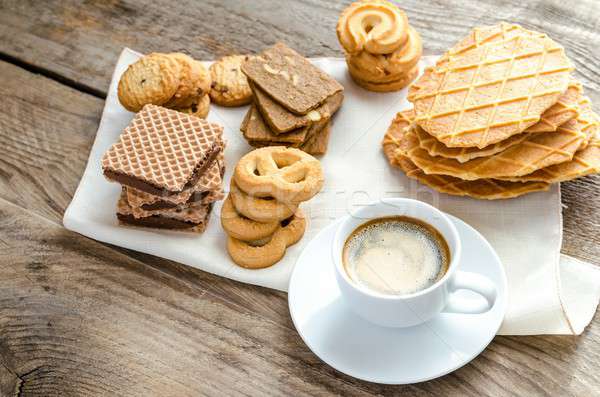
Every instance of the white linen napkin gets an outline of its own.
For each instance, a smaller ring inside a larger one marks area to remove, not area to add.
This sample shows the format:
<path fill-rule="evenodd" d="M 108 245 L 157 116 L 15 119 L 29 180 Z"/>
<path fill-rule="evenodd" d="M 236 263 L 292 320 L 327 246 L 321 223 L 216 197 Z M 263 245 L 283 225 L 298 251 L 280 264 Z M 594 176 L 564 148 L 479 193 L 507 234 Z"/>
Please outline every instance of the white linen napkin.
<path fill-rule="evenodd" d="M 97 240 L 162 257 L 239 281 L 286 291 L 294 262 L 305 244 L 323 227 L 347 213 L 352 207 L 385 197 L 410 197 L 427 201 L 443 210 L 464 220 L 482 233 L 497 251 L 505 267 L 508 279 L 509 299 L 508 309 L 500 334 L 580 334 L 593 317 L 600 295 L 600 268 L 560 254 L 562 227 L 560 192 L 558 185 L 545 192 L 534 193 L 512 200 L 483 201 L 440 194 L 404 176 L 402 172 L 389 166 L 381 151 L 381 139 L 395 113 L 410 106 L 406 99 L 406 91 L 384 94 L 368 92 L 355 85 L 346 72 L 344 59 L 326 58 L 313 59 L 314 63 L 345 86 L 345 101 L 334 119 L 328 153 L 321 158 L 326 180 L 323 191 L 302 207 L 309 216 L 307 232 L 301 242 L 289 248 L 284 259 L 273 267 L 260 270 L 243 269 L 232 263 L 225 249 L 226 237 L 219 223 L 220 203 L 216 204 L 207 231 L 201 235 L 120 226 L 115 215 L 116 202 L 120 191 L 120 185 L 108 182 L 102 175 L 100 159 L 133 117 L 118 101 L 116 90 L 120 74 L 141 55 L 129 49 L 124 49 L 116 65 L 98 132 L 84 173 L 73 199 L 65 213 L 63 222 L 66 228 Z M 227 147 L 225 152 L 226 174 L 224 186 L 228 186 L 232 171 L 238 159 L 250 149 L 238 130 L 247 108 L 225 108 L 212 105 L 208 119 L 224 125 Z M 421 67 L 431 64 L 436 58 L 426 57 L 421 60 Z"/>

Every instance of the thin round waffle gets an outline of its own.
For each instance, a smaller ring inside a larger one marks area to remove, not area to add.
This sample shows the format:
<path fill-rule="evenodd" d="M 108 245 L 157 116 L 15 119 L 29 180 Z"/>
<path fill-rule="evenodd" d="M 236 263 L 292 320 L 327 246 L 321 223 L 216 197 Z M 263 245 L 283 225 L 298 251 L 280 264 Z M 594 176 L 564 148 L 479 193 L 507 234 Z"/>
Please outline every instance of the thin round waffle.
<path fill-rule="evenodd" d="M 560 97 L 558 102 L 545 112 L 543 113 L 540 121 L 527 129 L 524 133 L 514 135 L 504 140 L 488 146 L 482 149 L 476 147 L 460 148 L 449 148 L 440 142 L 420 127 L 416 127 L 415 131 L 419 140 L 420 147 L 425 150 L 432 156 L 438 156 L 455 159 L 462 163 L 477 158 L 490 156 L 503 151 L 526 140 L 531 133 L 556 131 L 559 126 L 576 117 L 579 115 L 579 108 L 578 103 L 582 98 L 582 89 L 581 84 L 572 79 L 569 87 L 565 93 Z"/>
<path fill-rule="evenodd" d="M 460 196 L 468 196 L 480 199 L 504 199 L 511 198 L 535 191 L 547 190 L 550 185 L 540 182 L 523 182 L 500 181 L 492 179 L 482 179 L 474 181 L 464 181 L 458 178 L 442 175 L 427 175 L 398 150 L 403 134 L 403 130 L 410 125 L 412 118 L 412 110 L 398 113 L 392 122 L 383 140 L 383 151 L 391 165 L 398 167 L 404 171 L 408 177 L 412 178 L 440 192 Z"/>
<path fill-rule="evenodd" d="M 490 200 L 514 198 L 531 192 L 548 190 L 549 184 L 541 182 L 515 182 L 490 179 L 482 179 L 471 181 L 467 181 L 454 177 L 442 175 L 427 175 L 406 157 L 401 155 L 397 155 L 395 164 L 405 172 L 408 177 L 415 179 L 424 184 L 440 192 L 460 196 L 468 196 L 479 199 L 485 199 Z"/>
<path fill-rule="evenodd" d="M 577 150 L 581 148 L 598 129 L 598 118 L 592 111 L 588 100 L 581 102 L 581 116 L 566 123 L 553 132 L 532 134 L 521 143 L 489 157 L 479 158 L 462 163 L 456 160 L 431 155 L 420 147 L 419 140 L 413 128 L 407 128 L 402 138 L 400 145 L 402 152 L 427 174 L 438 174 L 454 176 L 466 180 L 472 180 L 486 178 L 515 177 L 529 174 L 541 168 L 571 160 Z"/>
<path fill-rule="evenodd" d="M 511 181 L 540 181 L 550 183 L 555 183 L 562 182 L 600 172 L 600 137 L 594 136 L 585 148 L 577 152 L 571 161 L 565 162 L 541 169 L 525 176 L 510 178 L 502 178 Z"/>
<path fill-rule="evenodd" d="M 459 50 L 449 51 L 437 65 L 427 70 L 417 82 L 408 99 L 415 104 L 416 122 L 429 133 L 448 147 L 475 147 L 482 148 L 520 133 L 538 122 L 545 111 L 557 102 L 559 98 L 567 89 L 572 68 L 561 46 L 545 36 L 534 32 L 517 32 L 510 38 L 480 42 L 478 31 L 473 31 L 470 45 L 461 45 Z"/>

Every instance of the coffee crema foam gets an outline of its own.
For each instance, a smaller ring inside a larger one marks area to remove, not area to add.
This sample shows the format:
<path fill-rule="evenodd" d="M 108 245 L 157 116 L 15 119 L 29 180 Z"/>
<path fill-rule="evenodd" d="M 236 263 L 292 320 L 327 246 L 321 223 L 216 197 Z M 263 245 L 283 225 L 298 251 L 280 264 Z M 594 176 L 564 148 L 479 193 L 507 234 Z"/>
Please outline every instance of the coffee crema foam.
<path fill-rule="evenodd" d="M 375 219 L 360 226 L 348 237 L 344 246 L 343 255 L 343 261 L 346 272 L 355 283 L 367 288 L 383 294 L 402 295 L 414 293 L 427 288 L 443 277 L 447 270 L 450 259 L 449 251 L 447 243 L 438 231 L 430 225 L 412 218 L 399 216 Z"/>

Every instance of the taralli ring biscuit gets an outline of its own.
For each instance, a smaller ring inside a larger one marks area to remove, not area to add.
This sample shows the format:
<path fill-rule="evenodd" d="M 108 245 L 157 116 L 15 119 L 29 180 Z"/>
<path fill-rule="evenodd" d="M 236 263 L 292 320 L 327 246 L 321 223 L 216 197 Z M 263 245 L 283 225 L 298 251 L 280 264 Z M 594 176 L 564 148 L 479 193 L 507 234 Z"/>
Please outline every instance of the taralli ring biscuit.
<path fill-rule="evenodd" d="M 273 235 L 280 225 L 278 221 L 267 223 L 262 223 L 254 221 L 239 214 L 234 207 L 230 196 L 224 201 L 221 212 L 221 223 L 223 228 L 228 235 L 236 239 L 243 241 L 255 241 L 263 239 Z"/>
<path fill-rule="evenodd" d="M 230 197 L 235 210 L 244 216 L 257 222 L 268 222 L 266 223 L 276 222 L 288 218 L 294 214 L 298 208 L 298 204 L 280 202 L 276 200 L 251 196 L 241 191 L 232 178 L 231 186 Z"/>
<path fill-rule="evenodd" d="M 270 239 L 261 239 L 261 241 L 249 242 L 245 242 L 230 236 L 228 237 L 227 248 L 230 255 L 234 262 L 242 267 L 254 269 L 266 268 L 278 262 L 284 255 L 287 247 L 292 245 L 299 241 L 305 230 L 306 222 L 302 213 L 299 212 L 287 220 L 282 222 L 280 226 Z"/>
<path fill-rule="evenodd" d="M 235 182 L 242 190 L 251 195 L 261 197 L 270 196 L 282 202 L 293 203 L 309 200 L 323 187 L 324 178 L 320 162 L 312 156 L 298 149 L 281 146 L 273 146 L 254 150 L 241 158 L 236 167 L 234 173 Z"/>
<path fill-rule="evenodd" d="M 247 79 L 241 70 L 241 65 L 248 57 L 241 55 L 225 56 L 218 60 L 209 67 L 212 81 L 210 93 L 211 99 L 217 104 L 223 106 L 242 106 L 250 103 L 252 99 L 252 93 Z"/>
<path fill-rule="evenodd" d="M 172 98 L 178 89 L 180 82 L 181 68 L 180 63 L 173 58 L 165 54 L 152 53 L 139 59 L 139 60 L 129 66 L 120 79 L 118 86 L 118 94 L 119 100 L 124 107 L 133 112 L 141 110 L 144 105 L 149 104 L 162 105 Z"/>

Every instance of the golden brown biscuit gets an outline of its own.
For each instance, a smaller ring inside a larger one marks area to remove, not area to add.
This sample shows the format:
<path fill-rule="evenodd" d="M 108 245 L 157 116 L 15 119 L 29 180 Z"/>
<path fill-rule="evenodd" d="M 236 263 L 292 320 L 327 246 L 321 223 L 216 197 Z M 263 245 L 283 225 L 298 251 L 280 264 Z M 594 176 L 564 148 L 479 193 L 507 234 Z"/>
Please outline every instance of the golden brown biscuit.
<path fill-rule="evenodd" d="M 287 247 L 297 243 L 302 237 L 305 231 L 306 223 L 303 213 L 299 210 L 292 217 L 282 222 L 279 227 L 271 237 L 252 242 L 245 242 L 230 236 L 228 237 L 227 248 L 230 255 L 234 262 L 240 266 L 246 268 L 259 269 L 271 266 L 283 258 Z"/>
<path fill-rule="evenodd" d="M 196 98 L 192 101 L 191 106 L 183 108 L 175 108 L 175 110 L 185 113 L 193 115 L 200 118 L 206 118 L 208 115 L 210 107 L 210 100 L 209 95 L 206 94 L 200 98 Z"/>
<path fill-rule="evenodd" d="M 232 177 L 230 193 L 230 197 L 233 205 L 237 212 L 242 215 L 257 222 L 277 222 L 287 218 L 294 214 L 298 208 L 298 204 L 284 203 L 278 201 L 271 198 L 261 198 L 251 196 L 240 190 Z"/>
<path fill-rule="evenodd" d="M 241 70 L 241 65 L 248 57 L 241 55 L 233 55 L 221 58 L 211 65 L 209 69 L 212 81 L 210 95 L 212 100 L 219 105 L 232 107 L 245 105 L 251 102 L 252 98 L 252 93 L 246 77 Z"/>
<path fill-rule="evenodd" d="M 418 73 L 418 64 L 413 68 L 408 73 L 397 80 L 389 82 L 377 83 L 364 80 L 359 77 L 354 75 L 351 68 L 349 68 L 350 74 L 356 84 L 368 90 L 376 92 L 387 92 L 400 90 L 408 85 L 417 77 Z"/>
<path fill-rule="evenodd" d="M 272 235 L 279 227 L 280 223 L 276 221 L 265 223 L 258 222 L 241 215 L 237 212 L 234 206 L 230 194 L 224 202 L 221 211 L 221 223 L 223 228 L 228 235 L 236 239 L 243 241 L 255 241 L 267 238 Z"/>
<path fill-rule="evenodd" d="M 164 54 L 153 53 L 143 57 L 128 67 L 121 77 L 118 86 L 118 94 L 119 100 L 124 107 L 133 112 L 141 110 L 144 105 L 149 104 L 162 105 L 168 101 L 175 93 L 179 87 L 181 72 L 181 66 L 175 59 Z"/>
<path fill-rule="evenodd" d="M 298 149 L 281 146 L 273 146 L 254 150 L 241 158 L 236 167 L 234 173 L 235 182 L 244 192 L 257 197 L 272 197 L 284 203 L 296 203 L 308 200 L 321 190 L 324 182 L 323 172 L 320 162 L 312 156 Z"/>

